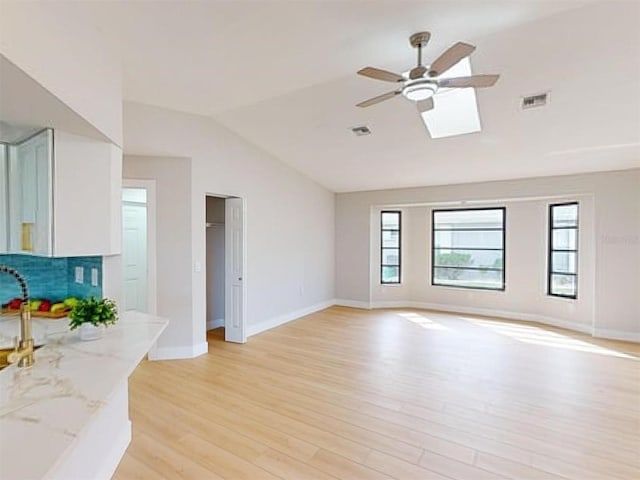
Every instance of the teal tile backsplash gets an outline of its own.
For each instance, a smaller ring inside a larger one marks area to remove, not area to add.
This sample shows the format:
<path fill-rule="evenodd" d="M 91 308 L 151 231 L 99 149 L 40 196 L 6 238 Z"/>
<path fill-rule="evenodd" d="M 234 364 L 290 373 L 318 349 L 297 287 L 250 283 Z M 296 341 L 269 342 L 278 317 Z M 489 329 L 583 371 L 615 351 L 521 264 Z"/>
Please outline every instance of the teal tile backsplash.
<path fill-rule="evenodd" d="M 59 300 L 72 296 L 83 298 L 87 298 L 91 296 L 102 297 L 102 256 L 82 257 L 50 258 L 25 255 L 12 255 L 0 255 L 0 264 L 6 265 L 15 268 L 26 278 L 31 298 L 47 298 L 53 300 Z M 13 298 L 21 296 L 17 283 L 12 277 L 0 274 L 0 303 L 5 303 Z M 75 267 L 82 267 L 84 281 L 81 285 L 75 282 Z M 98 286 L 91 286 L 91 268 L 96 268 L 98 272 Z"/>

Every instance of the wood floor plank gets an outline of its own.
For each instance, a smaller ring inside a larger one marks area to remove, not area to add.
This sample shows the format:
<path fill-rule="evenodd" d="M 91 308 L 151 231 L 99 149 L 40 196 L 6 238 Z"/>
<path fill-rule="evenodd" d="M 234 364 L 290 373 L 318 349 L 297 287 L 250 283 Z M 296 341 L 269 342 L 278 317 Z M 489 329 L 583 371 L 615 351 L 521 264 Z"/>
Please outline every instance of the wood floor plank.
<path fill-rule="evenodd" d="M 177 479 L 232 479 L 415 480 L 484 480 L 640 479 L 640 345 L 595 339 L 581 334 L 535 324 L 412 309 L 368 311 L 335 306 L 252 338 L 244 345 L 225 343 L 223 329 L 209 332 L 209 354 L 190 360 L 142 363 L 130 378 L 130 412 L 134 427 L 133 441 L 114 476 L 117 480 L 142 478 Z"/>
<path fill-rule="evenodd" d="M 310 464 L 321 470 L 331 474 L 340 479 L 363 480 L 390 480 L 391 477 L 375 470 L 369 468 L 328 451 L 321 449 L 309 460 Z"/>

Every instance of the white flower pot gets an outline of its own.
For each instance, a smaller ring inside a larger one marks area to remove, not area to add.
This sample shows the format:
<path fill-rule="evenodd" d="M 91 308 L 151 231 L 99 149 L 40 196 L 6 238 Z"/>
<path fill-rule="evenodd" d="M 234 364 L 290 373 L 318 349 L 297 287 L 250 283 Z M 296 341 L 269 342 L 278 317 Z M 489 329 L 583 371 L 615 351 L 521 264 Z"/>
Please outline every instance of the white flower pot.
<path fill-rule="evenodd" d="M 103 324 L 96 326 L 90 323 L 84 323 L 79 326 L 79 335 L 81 340 L 86 341 L 96 340 L 103 337 L 106 329 L 106 326 Z"/>

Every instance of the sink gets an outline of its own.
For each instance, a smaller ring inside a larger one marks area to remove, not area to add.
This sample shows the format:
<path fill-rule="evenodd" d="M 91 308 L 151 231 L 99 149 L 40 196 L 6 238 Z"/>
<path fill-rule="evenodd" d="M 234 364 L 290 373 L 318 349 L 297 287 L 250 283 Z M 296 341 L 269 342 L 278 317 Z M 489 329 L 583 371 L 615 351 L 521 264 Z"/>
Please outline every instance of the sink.
<path fill-rule="evenodd" d="M 7 360 L 8 355 L 15 350 L 13 349 L 15 348 L 3 348 L 1 349 L 0 350 L 0 370 L 4 369 L 5 368 L 10 365 Z M 38 350 L 40 348 L 45 345 L 40 344 L 34 347 L 34 351 Z"/>

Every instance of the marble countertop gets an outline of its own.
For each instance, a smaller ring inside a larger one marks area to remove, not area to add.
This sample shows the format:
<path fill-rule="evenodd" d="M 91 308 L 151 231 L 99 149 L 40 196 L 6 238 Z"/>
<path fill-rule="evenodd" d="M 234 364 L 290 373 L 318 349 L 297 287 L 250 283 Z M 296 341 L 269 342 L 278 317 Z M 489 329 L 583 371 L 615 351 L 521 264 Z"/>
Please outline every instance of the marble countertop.
<path fill-rule="evenodd" d="M 81 341 L 76 331 L 69 332 L 66 320 L 34 320 L 33 331 L 36 342 L 46 344 L 35 353 L 35 365 L 30 368 L 22 368 L 12 365 L 0 371 L 0 478 L 43 478 L 62 461 L 77 441 L 118 385 L 127 379 L 166 327 L 169 320 L 135 312 L 125 312 L 117 324 L 107 328 L 104 338 L 94 341 Z M 4 344 L 12 345 L 19 321 L 14 317 L 0 317 L 0 348 Z"/>

